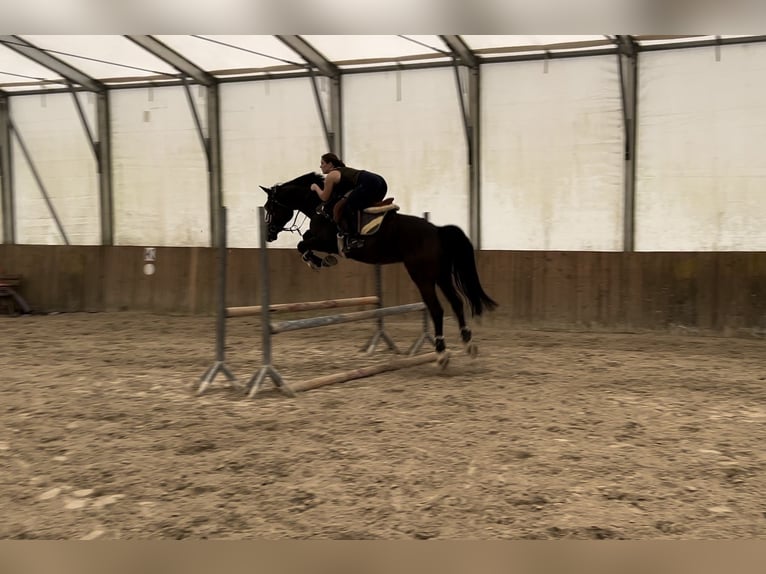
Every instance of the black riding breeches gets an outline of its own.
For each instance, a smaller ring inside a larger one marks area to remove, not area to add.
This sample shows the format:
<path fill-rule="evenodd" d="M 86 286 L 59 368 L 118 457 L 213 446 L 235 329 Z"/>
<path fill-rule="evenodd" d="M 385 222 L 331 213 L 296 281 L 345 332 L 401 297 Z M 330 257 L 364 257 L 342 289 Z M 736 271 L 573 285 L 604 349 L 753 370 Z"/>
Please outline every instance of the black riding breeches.
<path fill-rule="evenodd" d="M 372 172 L 362 171 L 359 174 L 356 187 L 348 194 L 347 208 L 351 210 L 361 210 L 383 200 L 387 192 L 387 183 L 383 177 Z"/>

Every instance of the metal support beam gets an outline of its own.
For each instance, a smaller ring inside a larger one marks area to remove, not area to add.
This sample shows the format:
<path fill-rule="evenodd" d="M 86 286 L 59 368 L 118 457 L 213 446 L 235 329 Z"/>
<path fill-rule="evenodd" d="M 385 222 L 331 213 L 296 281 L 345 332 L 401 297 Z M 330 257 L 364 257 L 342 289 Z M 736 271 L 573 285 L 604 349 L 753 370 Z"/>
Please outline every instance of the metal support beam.
<path fill-rule="evenodd" d="M 333 134 L 333 138 L 331 150 L 341 157 L 345 157 L 344 142 L 342 134 L 342 120 L 343 116 L 342 111 L 342 77 L 330 78 L 330 126 Z"/>
<path fill-rule="evenodd" d="M 221 240 L 221 233 L 225 233 L 224 223 L 222 218 L 224 202 L 222 184 L 220 109 L 220 94 L 218 85 L 214 85 L 207 88 L 207 103 L 208 133 L 207 137 L 208 181 L 210 212 L 211 246 L 218 247 Z"/>
<path fill-rule="evenodd" d="M 106 90 L 105 85 L 99 81 L 85 74 L 79 70 L 23 39 L 18 36 L 10 35 L 0 35 L 0 42 L 6 47 L 19 53 L 41 65 L 55 72 L 67 80 L 95 92 L 102 92 Z"/>
<path fill-rule="evenodd" d="M 481 144 L 480 99 L 481 94 L 480 83 L 480 66 L 469 70 L 468 100 L 470 140 L 468 153 L 469 157 L 469 176 L 470 180 L 469 195 L 469 207 L 470 211 L 469 234 L 476 249 L 481 249 L 482 242 L 481 231 Z"/>
<path fill-rule="evenodd" d="M 320 53 L 300 36 L 293 35 L 275 36 L 300 56 L 311 68 L 315 68 L 323 75 L 329 78 L 330 88 L 327 107 L 324 105 L 313 69 L 309 70 L 313 89 L 319 114 L 327 144 L 328 150 L 334 152 L 343 158 L 341 87 L 341 74 L 339 68 Z"/>
<path fill-rule="evenodd" d="M 328 95 L 328 101 L 326 107 L 319 88 L 318 81 L 312 69 L 311 80 L 317 108 L 319 114 L 327 145 L 327 150 L 335 153 L 343 157 L 341 98 L 340 78 L 328 78 L 330 85 L 330 91 Z"/>
<path fill-rule="evenodd" d="M 619 51 L 617 56 L 621 83 L 621 91 L 624 125 L 624 196 L 623 219 L 623 251 L 630 252 L 635 251 L 635 166 L 638 102 L 638 46 L 632 37 L 622 35 L 617 37 Z"/>
<path fill-rule="evenodd" d="M 212 75 L 196 65 L 174 50 L 152 36 L 148 35 L 126 35 L 127 38 L 173 67 L 202 85 L 209 86 L 214 85 L 216 81 Z"/>
<path fill-rule="evenodd" d="M 31 173 L 35 180 L 57 228 L 65 244 L 70 246 L 70 242 L 50 197 L 29 151 L 21 135 L 11 119 L 9 118 L 8 122 L 10 126 L 11 131 L 15 137 L 21 151 L 26 160 Z"/>
<path fill-rule="evenodd" d="M 110 246 L 114 244 L 114 212 L 112 158 L 111 147 L 111 120 L 109 92 L 97 93 L 96 109 L 98 140 L 95 144 L 97 166 L 99 177 L 99 187 L 101 234 L 101 241 L 102 245 Z"/>
<path fill-rule="evenodd" d="M 465 43 L 459 35 L 441 35 L 440 38 L 447 44 L 454 56 L 458 58 L 462 64 L 471 68 L 475 68 L 479 66 L 479 60 L 477 56 Z"/>
<path fill-rule="evenodd" d="M 210 159 L 209 142 L 205 134 L 201 119 L 194 101 L 191 89 L 185 78 L 183 81 L 183 86 L 187 97 L 187 101 L 195 124 L 202 148 L 206 156 L 206 160 L 209 165 Z"/>
<path fill-rule="evenodd" d="M 96 126 L 97 134 L 93 134 L 76 91 L 70 84 L 71 93 L 82 125 L 94 156 L 99 183 L 99 194 L 101 233 L 101 245 L 113 245 L 113 203 L 110 136 L 110 121 L 108 95 L 108 91 L 101 92 L 96 95 Z"/>
<path fill-rule="evenodd" d="M 3 224 L 2 243 L 15 244 L 15 208 L 13 188 L 10 117 L 9 100 L 4 93 L 0 92 L 0 205 L 2 209 L 2 220 Z"/>
<path fill-rule="evenodd" d="M 203 131 L 201 120 L 197 111 L 187 82 L 183 81 L 190 107 L 205 155 L 208 174 L 209 207 L 210 219 L 211 246 L 216 247 L 220 244 L 219 230 L 223 224 L 221 218 L 223 203 L 221 167 L 220 118 L 220 95 L 216 78 L 152 36 L 146 35 L 126 35 L 127 38 L 172 66 L 184 74 L 207 88 L 207 136 Z"/>
<path fill-rule="evenodd" d="M 319 114 L 322 127 L 325 137 L 326 145 L 328 151 L 334 151 L 334 135 L 328 124 L 328 114 L 326 113 L 317 79 L 312 68 L 312 71 L 310 79 L 317 109 Z"/>
<path fill-rule="evenodd" d="M 208 181 L 211 246 L 218 247 L 220 242 L 221 216 L 223 204 L 221 166 L 220 121 L 220 95 L 216 78 L 152 36 L 144 35 L 128 35 L 127 38 L 172 66 L 188 77 L 205 86 L 207 90 L 207 134 L 204 133 L 202 123 L 194 103 L 188 83 L 184 79 L 183 83 L 192 115 L 195 123 L 205 156 L 208 174 Z"/>
<path fill-rule="evenodd" d="M 723 45 L 736 45 L 754 43 L 766 42 L 766 35 L 755 35 L 757 36 L 726 38 L 718 38 L 703 40 L 693 40 L 666 44 L 662 43 L 650 45 L 640 45 L 639 51 L 659 51 L 706 47 L 711 47 Z"/>
<path fill-rule="evenodd" d="M 340 75 L 340 70 L 335 64 L 331 62 L 312 46 L 302 38 L 296 35 L 276 35 L 277 38 L 302 57 L 308 63 L 316 68 L 324 75 L 333 78 L 338 78 Z"/>
<path fill-rule="evenodd" d="M 92 132 L 81 103 L 73 86 L 70 83 L 70 92 L 82 126 L 86 135 L 95 159 L 98 161 L 98 152 L 96 140 Z"/>
<path fill-rule="evenodd" d="M 450 48 L 454 59 L 455 77 L 465 131 L 469 177 L 469 235 L 476 249 L 481 249 L 481 178 L 480 167 L 481 163 L 480 140 L 480 61 L 459 36 L 451 35 L 440 36 Z M 463 86 L 459 69 L 458 62 L 468 68 L 468 77 L 467 86 Z"/>

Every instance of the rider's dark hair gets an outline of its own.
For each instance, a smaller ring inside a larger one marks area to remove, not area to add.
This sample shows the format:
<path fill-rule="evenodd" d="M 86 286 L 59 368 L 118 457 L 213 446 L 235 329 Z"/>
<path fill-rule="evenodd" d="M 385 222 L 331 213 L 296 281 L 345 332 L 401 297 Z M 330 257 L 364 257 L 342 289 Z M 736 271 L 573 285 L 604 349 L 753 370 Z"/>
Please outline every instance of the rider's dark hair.
<path fill-rule="evenodd" d="M 322 155 L 321 158 L 325 163 L 330 163 L 337 168 L 342 167 L 346 167 L 344 162 L 334 153 L 329 152 Z"/>

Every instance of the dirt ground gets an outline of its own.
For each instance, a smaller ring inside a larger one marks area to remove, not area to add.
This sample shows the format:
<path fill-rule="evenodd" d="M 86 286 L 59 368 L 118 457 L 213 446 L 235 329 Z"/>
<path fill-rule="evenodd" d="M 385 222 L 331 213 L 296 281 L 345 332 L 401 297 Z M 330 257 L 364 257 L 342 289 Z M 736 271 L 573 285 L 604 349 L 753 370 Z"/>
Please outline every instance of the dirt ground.
<path fill-rule="evenodd" d="M 474 361 L 460 351 L 454 322 L 446 322 L 448 342 L 455 354 L 445 372 L 428 364 L 304 392 L 291 400 L 268 385 L 253 399 L 221 377 L 200 397 L 195 395 L 200 376 L 214 362 L 214 318 L 116 313 L 0 317 L 0 482 L 0 538 L 75 539 L 409 539 L 673 539 L 766 538 L 766 341 L 648 333 L 616 334 L 540 331 L 473 325 L 481 355 Z M 374 330 L 369 322 L 281 334 L 274 339 L 274 365 L 288 383 L 386 360 L 392 355 L 382 347 L 369 358 L 358 351 Z M 261 366 L 260 327 L 257 317 L 228 320 L 227 365 L 244 382 Z M 405 349 L 418 335 L 419 320 L 387 320 L 387 332 Z"/>

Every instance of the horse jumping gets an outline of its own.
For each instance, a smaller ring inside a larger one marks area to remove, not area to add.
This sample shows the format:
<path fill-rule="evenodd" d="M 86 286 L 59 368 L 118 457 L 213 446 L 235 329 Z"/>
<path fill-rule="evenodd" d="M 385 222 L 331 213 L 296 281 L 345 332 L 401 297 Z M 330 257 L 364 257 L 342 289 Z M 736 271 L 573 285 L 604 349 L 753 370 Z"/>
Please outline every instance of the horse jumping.
<path fill-rule="evenodd" d="M 472 243 L 462 230 L 455 225 L 437 226 L 423 218 L 399 213 L 394 210 L 385 211 L 382 222 L 371 234 L 363 236 L 361 242 L 347 250 L 339 248 L 336 225 L 321 207 L 320 198 L 309 188 L 313 182 L 323 187 L 324 179 L 322 175 L 311 172 L 285 183 L 268 187 L 260 186 L 268 196 L 264 206 L 267 229 L 267 241 L 272 242 L 294 216 L 296 211 L 303 213 L 311 222 L 297 247 L 304 260 L 315 268 L 332 265 L 337 262 L 333 254 L 339 254 L 357 261 L 370 264 L 403 263 L 410 277 L 417 287 L 433 321 L 435 345 L 440 365 L 445 366 L 449 360 L 443 334 L 443 310 L 436 292 L 437 284 L 448 301 L 458 321 L 461 338 L 469 355 L 475 357 L 478 351 L 466 322 L 461 294 L 468 301 L 473 317 L 496 308 L 497 304 L 483 289 L 478 275 Z M 314 251 L 331 254 L 323 258 L 319 257 Z"/>

